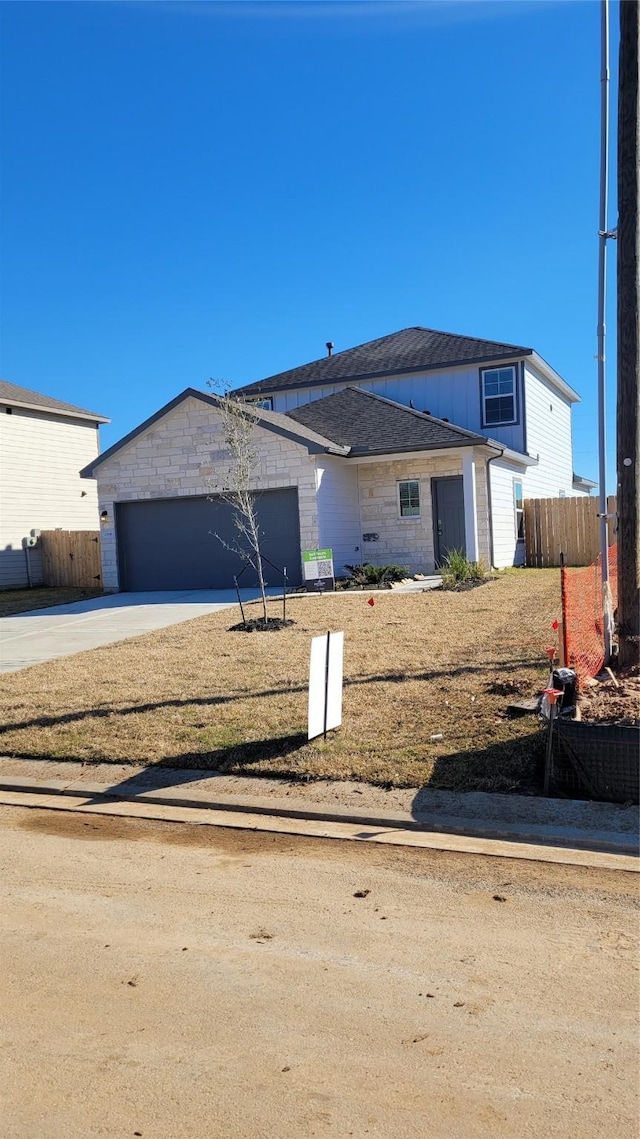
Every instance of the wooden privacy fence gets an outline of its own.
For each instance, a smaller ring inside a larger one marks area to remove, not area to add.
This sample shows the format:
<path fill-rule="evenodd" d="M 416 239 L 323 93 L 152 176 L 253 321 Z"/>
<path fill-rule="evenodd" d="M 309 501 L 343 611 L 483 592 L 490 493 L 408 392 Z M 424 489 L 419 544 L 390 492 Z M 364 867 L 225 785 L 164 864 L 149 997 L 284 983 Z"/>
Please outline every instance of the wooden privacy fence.
<path fill-rule="evenodd" d="M 42 552 L 43 579 L 46 586 L 99 588 L 102 582 L 101 569 L 100 533 L 96 531 L 72 531 L 55 530 L 42 531 L 40 537 Z"/>
<path fill-rule="evenodd" d="M 560 565 L 560 552 L 564 554 L 565 564 L 569 566 L 585 566 L 594 563 L 599 553 L 599 499 L 585 496 L 570 498 L 529 499 L 524 501 L 525 556 L 527 566 L 540 568 Z M 616 540 L 616 521 L 617 499 L 613 496 L 607 499 L 608 527 L 608 542 L 610 547 Z"/>

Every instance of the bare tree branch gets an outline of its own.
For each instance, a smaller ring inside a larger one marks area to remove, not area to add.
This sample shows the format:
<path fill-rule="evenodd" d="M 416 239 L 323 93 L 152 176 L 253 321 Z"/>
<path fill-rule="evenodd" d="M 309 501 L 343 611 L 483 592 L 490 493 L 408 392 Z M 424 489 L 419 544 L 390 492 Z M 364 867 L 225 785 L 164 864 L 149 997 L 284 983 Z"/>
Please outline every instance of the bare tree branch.
<path fill-rule="evenodd" d="M 245 401 L 214 381 L 209 382 L 218 397 L 224 437 L 229 453 L 229 465 L 217 478 L 209 480 L 209 489 L 212 495 L 219 496 L 232 507 L 234 522 L 237 534 L 237 545 L 231 546 L 217 534 L 215 535 L 223 546 L 254 566 L 257 572 L 262 601 L 264 619 L 267 623 L 267 603 L 261 547 L 261 535 L 256 512 L 256 494 L 253 488 L 254 476 L 258 461 L 258 449 L 255 437 L 256 415 Z"/>

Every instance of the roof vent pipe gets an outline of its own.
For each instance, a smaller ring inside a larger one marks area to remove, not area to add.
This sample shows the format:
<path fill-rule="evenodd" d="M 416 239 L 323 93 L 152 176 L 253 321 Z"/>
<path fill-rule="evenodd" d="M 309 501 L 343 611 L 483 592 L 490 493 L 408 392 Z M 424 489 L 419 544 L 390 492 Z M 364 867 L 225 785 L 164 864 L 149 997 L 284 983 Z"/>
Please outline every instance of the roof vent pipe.
<path fill-rule="evenodd" d="M 329 341 L 327 342 L 326 343 L 327 353 L 329 357 L 331 357 L 333 348 L 334 348 L 334 343 L 330 341 Z"/>

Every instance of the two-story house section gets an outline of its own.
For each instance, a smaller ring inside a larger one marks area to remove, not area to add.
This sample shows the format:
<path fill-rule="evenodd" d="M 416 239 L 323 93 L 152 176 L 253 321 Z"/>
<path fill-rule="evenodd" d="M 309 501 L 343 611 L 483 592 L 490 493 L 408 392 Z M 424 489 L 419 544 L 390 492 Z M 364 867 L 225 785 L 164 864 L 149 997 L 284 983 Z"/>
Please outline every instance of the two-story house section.
<path fill-rule="evenodd" d="M 331 546 L 338 575 L 355 562 L 404 565 L 413 573 L 433 573 L 451 549 L 463 549 L 469 558 L 499 567 L 523 563 L 523 501 L 527 497 L 585 494 L 594 485 L 573 475 L 570 409 L 579 395 L 531 348 L 412 327 L 345 351 L 322 358 L 241 388 L 237 393 L 255 419 L 253 480 L 270 584 L 281 584 L 284 566 L 291 586 L 301 581 L 302 552 Z M 227 588 L 244 566 L 234 547 L 233 510 L 211 487 L 224 485 L 232 455 L 225 437 L 218 397 L 189 387 L 83 470 L 83 477 L 97 479 L 102 531 L 103 580 L 106 588 L 136 590 Z"/>
<path fill-rule="evenodd" d="M 42 582 L 42 563 L 40 547 L 28 550 L 29 535 L 42 530 L 100 530 L 96 488 L 80 478 L 80 469 L 99 454 L 99 429 L 101 424 L 110 422 L 106 417 L 32 390 L 0 380 L 0 588 L 21 587 Z"/>
<path fill-rule="evenodd" d="M 415 327 L 411 327 L 335 354 L 327 344 L 328 354 L 315 361 L 240 388 L 243 397 L 260 403 L 262 407 L 298 417 L 298 410 L 313 401 L 325 398 L 350 385 L 369 391 L 504 445 L 503 456 L 492 455 L 487 471 L 487 490 L 491 515 L 491 562 L 497 566 L 521 564 L 524 556 L 522 503 L 525 498 L 588 495 L 596 484 L 574 473 L 571 407 L 581 397 L 533 348 Z M 315 416 L 302 414 L 301 418 L 312 426 Z"/>

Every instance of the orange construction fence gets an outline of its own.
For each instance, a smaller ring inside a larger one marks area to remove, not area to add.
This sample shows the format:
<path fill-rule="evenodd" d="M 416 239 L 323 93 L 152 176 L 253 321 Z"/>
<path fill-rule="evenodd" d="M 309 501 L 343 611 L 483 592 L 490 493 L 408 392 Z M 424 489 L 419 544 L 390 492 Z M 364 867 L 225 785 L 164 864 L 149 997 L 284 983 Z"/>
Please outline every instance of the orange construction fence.
<path fill-rule="evenodd" d="M 567 666 L 574 668 L 580 680 L 597 675 L 604 665 L 603 595 L 601 561 L 600 555 L 593 564 L 585 568 L 561 567 L 561 578 L 564 654 Z M 611 590 L 613 612 L 617 607 L 617 545 L 609 547 L 609 582 Z"/>

